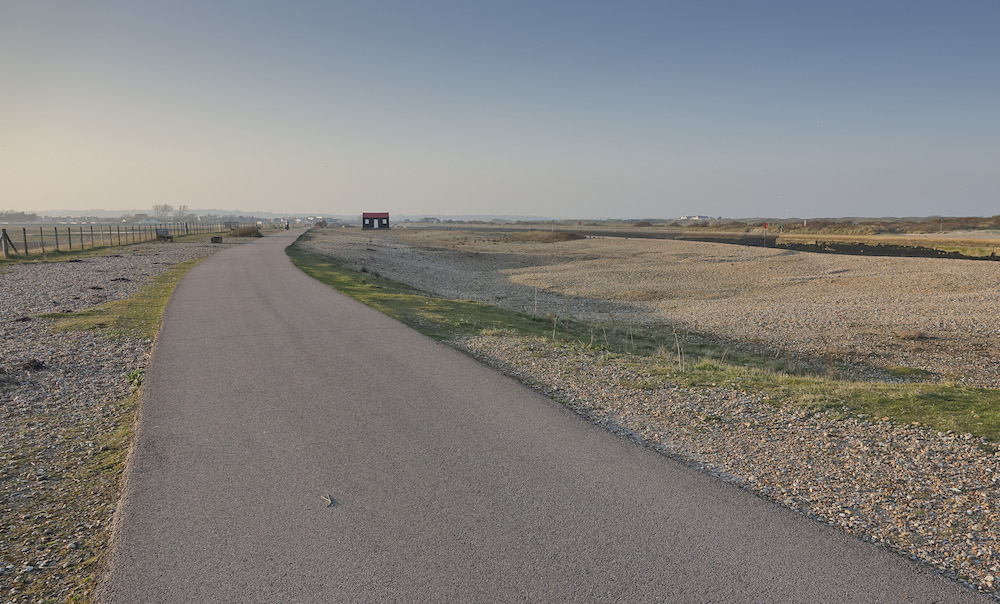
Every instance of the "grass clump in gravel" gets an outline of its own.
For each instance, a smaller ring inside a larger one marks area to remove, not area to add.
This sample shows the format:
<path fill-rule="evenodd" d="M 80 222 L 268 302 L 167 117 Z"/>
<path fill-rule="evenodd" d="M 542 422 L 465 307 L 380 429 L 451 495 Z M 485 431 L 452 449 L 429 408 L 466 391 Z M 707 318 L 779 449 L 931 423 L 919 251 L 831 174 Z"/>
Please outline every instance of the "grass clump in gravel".
<path fill-rule="evenodd" d="M 572 241 L 585 239 L 585 236 L 577 233 L 560 231 L 542 231 L 530 230 L 528 231 L 513 233 L 506 235 L 505 240 L 513 242 L 550 243 Z"/>
<path fill-rule="evenodd" d="M 357 272 L 334 264 L 329 258 L 305 251 L 295 243 L 286 250 L 295 264 L 308 275 L 438 340 L 449 340 L 499 331 L 620 354 L 623 361 L 654 377 L 689 387 L 726 387 L 757 393 L 778 403 L 835 410 L 847 414 L 925 425 L 938 430 L 966 433 L 1000 443 L 1000 411 L 995 404 L 997 391 L 985 388 L 968 388 L 946 383 L 875 382 L 839 378 L 833 365 L 820 368 L 790 362 L 776 357 L 736 349 L 694 332 L 682 333 L 668 325 L 625 325 L 610 315 L 607 323 L 594 323 L 561 316 L 537 317 L 474 301 L 439 298 L 369 272 Z M 889 378 L 923 378 L 923 370 L 899 367 L 887 373 Z"/>
<path fill-rule="evenodd" d="M 744 365 L 703 360 L 685 374 L 678 374 L 675 367 L 659 365 L 658 374 L 692 387 L 726 386 L 762 393 L 780 402 L 844 412 L 874 419 L 887 418 L 896 422 L 925 425 L 940 431 L 970 434 L 1000 443 L 1000 411 L 996 409 L 997 392 L 991 389 L 962 387 L 954 384 L 896 383 L 832 379 L 814 375 L 795 375 Z"/>
<path fill-rule="evenodd" d="M 192 259 L 177 264 L 164 273 L 153 278 L 150 284 L 131 297 L 125 299 L 112 301 L 77 313 L 47 313 L 39 316 L 52 321 L 54 329 L 61 331 L 80 331 L 92 329 L 106 329 L 109 335 L 118 336 L 154 337 L 158 329 L 163 310 L 174 288 L 184 274 L 202 259 Z"/>

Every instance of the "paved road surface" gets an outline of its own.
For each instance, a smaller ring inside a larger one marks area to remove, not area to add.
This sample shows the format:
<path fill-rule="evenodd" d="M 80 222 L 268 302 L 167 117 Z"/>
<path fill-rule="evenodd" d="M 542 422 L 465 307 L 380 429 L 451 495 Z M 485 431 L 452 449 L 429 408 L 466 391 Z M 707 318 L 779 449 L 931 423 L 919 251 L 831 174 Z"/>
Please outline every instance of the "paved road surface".
<path fill-rule="evenodd" d="M 588 424 L 565 408 L 299 273 L 282 252 L 297 234 L 293 231 L 222 251 L 196 267 L 181 282 L 169 304 L 145 384 L 137 441 L 113 546 L 111 570 L 103 595 L 106 602 L 640 601 L 657 602 L 974 602 L 982 597 L 908 561 L 799 516 Z"/>

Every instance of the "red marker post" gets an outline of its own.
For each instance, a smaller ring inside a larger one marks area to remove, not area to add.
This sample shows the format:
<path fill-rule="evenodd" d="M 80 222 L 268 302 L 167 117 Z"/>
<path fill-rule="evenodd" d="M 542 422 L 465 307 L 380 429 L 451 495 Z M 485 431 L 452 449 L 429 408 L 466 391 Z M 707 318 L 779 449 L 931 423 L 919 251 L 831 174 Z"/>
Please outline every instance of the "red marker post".
<path fill-rule="evenodd" d="M 766 234 L 768 225 L 766 221 L 763 224 L 763 231 L 764 235 L 763 242 L 763 247 L 767 248 L 766 241 Z"/>

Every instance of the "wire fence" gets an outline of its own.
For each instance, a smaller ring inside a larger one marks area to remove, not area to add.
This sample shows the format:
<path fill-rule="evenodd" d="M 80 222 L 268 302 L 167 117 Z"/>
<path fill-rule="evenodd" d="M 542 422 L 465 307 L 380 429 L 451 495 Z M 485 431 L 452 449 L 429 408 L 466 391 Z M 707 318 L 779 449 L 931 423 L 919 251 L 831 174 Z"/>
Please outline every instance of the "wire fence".
<path fill-rule="evenodd" d="M 181 223 L 107 225 L 28 227 L 13 228 L 9 231 L 5 228 L 0 229 L 0 244 L 4 258 L 32 255 L 41 255 L 52 252 L 80 251 L 105 247 L 120 246 L 191 234 L 200 234 L 225 232 L 248 225 L 233 223 Z"/>

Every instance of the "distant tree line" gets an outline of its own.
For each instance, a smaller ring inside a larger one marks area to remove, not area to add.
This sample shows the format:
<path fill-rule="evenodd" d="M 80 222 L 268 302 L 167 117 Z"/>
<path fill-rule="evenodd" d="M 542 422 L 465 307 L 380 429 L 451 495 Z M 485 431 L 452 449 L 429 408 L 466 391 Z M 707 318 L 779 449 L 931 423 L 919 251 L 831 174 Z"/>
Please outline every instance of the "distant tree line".
<path fill-rule="evenodd" d="M 28 213 L 17 211 L 0 210 L 0 221 L 9 222 L 34 222 L 39 220 L 39 215 L 32 213 Z"/>

